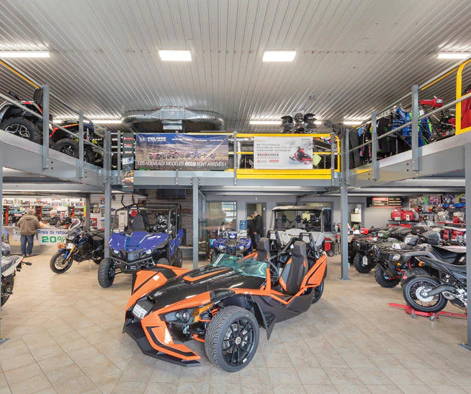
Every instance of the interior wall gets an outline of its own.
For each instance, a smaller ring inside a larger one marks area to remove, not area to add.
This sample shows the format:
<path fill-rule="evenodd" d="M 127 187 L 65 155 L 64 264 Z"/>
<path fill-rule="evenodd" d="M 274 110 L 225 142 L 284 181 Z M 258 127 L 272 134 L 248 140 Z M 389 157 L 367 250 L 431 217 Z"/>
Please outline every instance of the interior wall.
<path fill-rule="evenodd" d="M 365 209 L 364 221 L 365 219 L 364 226 L 369 227 L 373 226 L 378 227 L 384 227 L 388 222 L 391 218 L 391 212 L 394 208 L 370 207 Z"/>

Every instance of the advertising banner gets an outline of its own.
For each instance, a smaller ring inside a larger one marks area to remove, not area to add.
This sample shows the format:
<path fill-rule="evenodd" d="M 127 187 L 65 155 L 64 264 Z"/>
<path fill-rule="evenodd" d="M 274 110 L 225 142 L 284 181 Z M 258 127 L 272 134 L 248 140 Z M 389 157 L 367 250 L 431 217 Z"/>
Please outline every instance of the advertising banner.
<path fill-rule="evenodd" d="M 161 133 L 157 134 L 136 134 L 136 169 L 159 170 L 225 170 L 228 166 L 228 136 L 220 135 L 215 136 L 201 135 L 202 136 L 193 135 L 166 133 Z"/>
<path fill-rule="evenodd" d="M 254 137 L 254 169 L 313 169 L 313 141 L 312 137 Z"/>
<path fill-rule="evenodd" d="M 66 242 L 68 230 L 66 229 L 46 228 L 38 229 L 35 237 L 39 242 L 40 245 L 54 245 L 61 242 Z M 13 229 L 12 227 L 13 235 L 12 239 L 16 241 L 20 241 L 20 233 L 18 228 L 14 227 Z"/>

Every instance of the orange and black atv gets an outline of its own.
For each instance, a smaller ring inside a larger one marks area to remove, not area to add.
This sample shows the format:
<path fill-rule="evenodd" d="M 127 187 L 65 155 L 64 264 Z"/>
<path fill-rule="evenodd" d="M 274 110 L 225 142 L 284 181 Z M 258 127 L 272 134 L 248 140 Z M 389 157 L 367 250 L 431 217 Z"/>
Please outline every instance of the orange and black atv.
<path fill-rule="evenodd" d="M 296 241 L 293 246 L 290 258 L 284 263 L 279 263 L 280 259 L 270 257 L 268 238 L 262 238 L 258 244 L 257 251 L 243 258 L 221 254 L 209 265 L 193 270 L 189 270 L 172 266 L 158 265 L 152 270 L 144 270 L 137 272 L 133 285 L 133 291 L 126 308 L 126 316 L 123 330 L 133 338 L 146 355 L 183 365 L 199 364 L 200 356 L 181 342 L 192 339 L 203 343 L 208 360 L 227 371 L 235 372 L 247 366 L 254 356 L 258 347 L 260 326 L 265 329 L 269 338 L 275 323 L 301 314 L 322 297 L 326 272 L 326 254 L 319 248 L 315 259 L 307 258 L 306 242 Z"/>

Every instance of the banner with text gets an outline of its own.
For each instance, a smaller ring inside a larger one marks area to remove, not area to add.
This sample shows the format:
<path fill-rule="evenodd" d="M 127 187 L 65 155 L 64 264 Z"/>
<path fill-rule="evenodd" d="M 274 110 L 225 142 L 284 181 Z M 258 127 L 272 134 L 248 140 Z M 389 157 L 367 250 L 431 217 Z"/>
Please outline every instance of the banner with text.
<path fill-rule="evenodd" d="M 136 169 L 159 170 L 225 170 L 228 166 L 228 136 L 221 135 L 213 136 L 201 136 L 180 134 L 164 133 L 158 134 L 136 134 Z"/>
<path fill-rule="evenodd" d="M 254 137 L 254 169 L 313 169 L 313 159 L 312 155 L 313 149 L 313 141 L 312 137 Z"/>

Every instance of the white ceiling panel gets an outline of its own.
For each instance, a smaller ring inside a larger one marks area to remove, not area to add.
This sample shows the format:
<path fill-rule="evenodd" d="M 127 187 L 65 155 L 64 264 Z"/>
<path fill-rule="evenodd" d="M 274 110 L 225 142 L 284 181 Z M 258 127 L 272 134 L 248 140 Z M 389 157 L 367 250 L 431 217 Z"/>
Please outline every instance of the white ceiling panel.
<path fill-rule="evenodd" d="M 50 49 L 50 59 L 15 59 L 12 63 L 29 73 L 37 80 L 49 83 L 53 92 L 70 104 L 81 109 L 90 117 L 119 116 L 125 110 L 148 109 L 164 105 L 174 105 L 220 112 L 225 117 L 227 128 L 240 130 L 248 128 L 248 120 L 253 117 L 273 118 L 295 111 L 312 111 L 323 119 L 340 120 L 344 117 L 363 117 L 406 93 L 413 83 L 426 80 L 454 62 L 435 59 L 439 50 L 471 50 L 471 2 L 466 0 L 135 0 L 3 0 L 0 4 L 0 49 Z M 161 62 L 158 49 L 186 49 L 192 51 L 193 61 L 189 63 Z M 293 63 L 262 63 L 263 50 L 297 50 L 297 55 Z M 23 94 L 28 92 L 13 78 L 0 71 L 0 91 L 16 90 Z M 59 106 L 52 106 L 58 116 L 66 114 Z"/>

